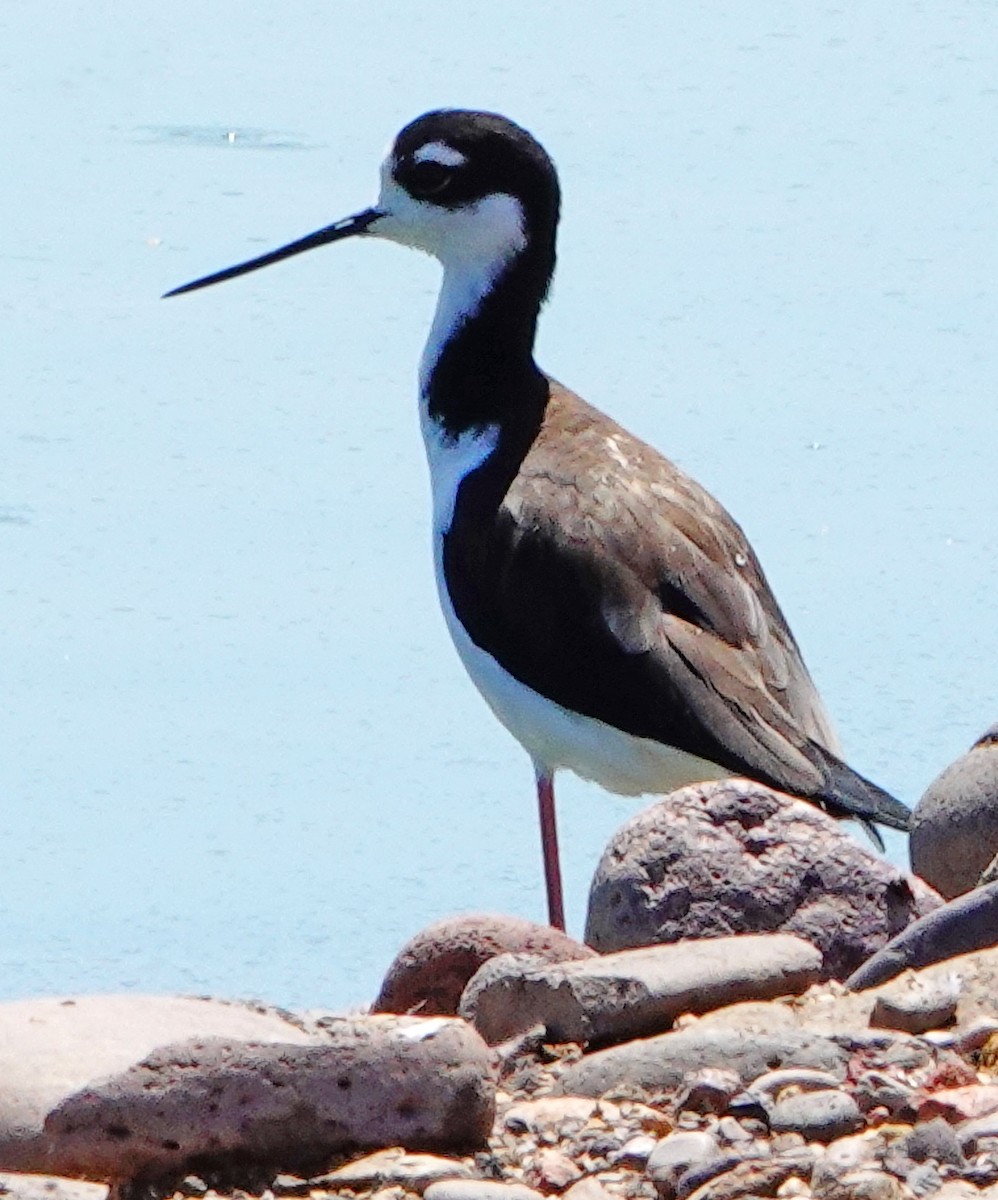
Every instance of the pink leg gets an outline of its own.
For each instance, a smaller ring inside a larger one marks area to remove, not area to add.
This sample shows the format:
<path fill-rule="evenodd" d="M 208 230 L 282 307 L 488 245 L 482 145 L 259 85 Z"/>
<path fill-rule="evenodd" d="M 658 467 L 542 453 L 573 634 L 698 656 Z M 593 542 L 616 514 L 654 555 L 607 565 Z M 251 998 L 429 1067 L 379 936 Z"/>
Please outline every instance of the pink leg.
<path fill-rule="evenodd" d="M 560 930 L 565 931 L 564 907 L 557 835 L 553 774 L 538 766 L 536 770 L 536 776 L 545 877 L 550 925 Z"/>

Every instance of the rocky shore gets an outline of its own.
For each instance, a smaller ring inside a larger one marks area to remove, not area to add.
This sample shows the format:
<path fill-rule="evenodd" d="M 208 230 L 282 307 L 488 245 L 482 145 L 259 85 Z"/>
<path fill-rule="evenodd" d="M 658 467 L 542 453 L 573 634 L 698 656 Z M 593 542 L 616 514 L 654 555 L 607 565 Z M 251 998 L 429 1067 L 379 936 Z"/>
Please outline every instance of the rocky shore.
<path fill-rule="evenodd" d="M 998 884 L 988 883 L 946 905 L 924 882 L 891 868 L 818 812 L 752 785 L 730 781 L 677 792 L 628 824 L 608 850 L 592 888 L 587 947 L 553 930 L 511 916 L 466 916 L 442 922 L 413 938 L 397 956 L 370 1011 L 358 1014 L 300 1013 L 202 998 L 115 996 L 30 1000 L 0 1005 L 0 1191 L 18 1200 L 101 1200 L 105 1197 L 338 1196 L 384 1200 L 533 1200 L 546 1195 L 578 1200 L 731 1200 L 752 1197 L 888 1200 L 905 1197 L 998 1198 Z"/>

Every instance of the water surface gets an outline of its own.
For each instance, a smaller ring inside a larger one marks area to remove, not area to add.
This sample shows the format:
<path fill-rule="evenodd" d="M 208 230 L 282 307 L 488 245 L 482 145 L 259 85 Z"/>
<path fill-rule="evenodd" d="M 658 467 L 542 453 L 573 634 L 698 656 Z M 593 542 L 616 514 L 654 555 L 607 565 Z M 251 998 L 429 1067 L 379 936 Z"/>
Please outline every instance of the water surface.
<path fill-rule="evenodd" d="M 263 996 L 287 1004 L 349 1004 L 369 999 L 397 945 L 428 921 L 467 908 L 544 914 L 530 767 L 466 681 L 437 612 L 429 553 L 428 491 L 415 414 L 414 375 L 438 283 L 434 264 L 390 246 L 350 242 L 184 300 L 159 301 L 167 288 L 295 237 L 370 203 L 382 151 L 400 125 L 427 108 L 448 104 L 500 109 L 535 131 L 559 162 L 565 193 L 559 276 L 541 331 L 541 363 L 671 455 L 717 493 L 751 535 L 856 766 L 909 802 L 996 717 L 995 569 L 996 66 L 995 6 L 905 3 L 862 10 L 780 4 L 626 5 L 586 16 L 567 3 L 388 5 L 318 5 L 289 0 L 278 14 L 231 3 L 127 6 L 109 19 L 89 5 L 64 0 L 44 10 L 15 1 L 0 9 L 0 81 L 5 101 L 5 167 L 0 188 L 2 679 L 3 996 L 128 988 Z M 603 844 L 635 805 L 567 778 L 559 787 L 570 926 L 581 933 L 588 882 Z"/>

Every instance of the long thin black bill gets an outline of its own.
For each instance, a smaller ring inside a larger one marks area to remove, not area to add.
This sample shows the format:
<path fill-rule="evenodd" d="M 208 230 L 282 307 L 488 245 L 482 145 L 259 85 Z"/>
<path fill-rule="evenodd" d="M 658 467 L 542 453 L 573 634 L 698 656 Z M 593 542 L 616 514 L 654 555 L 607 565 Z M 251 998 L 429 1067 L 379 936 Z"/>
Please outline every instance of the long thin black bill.
<path fill-rule="evenodd" d="M 363 233 L 374 221 L 384 214 L 377 209 L 371 208 L 343 219 L 273 251 L 180 286 L 166 293 L 163 298 L 167 298 L 196 290 L 251 272 L 302 252 L 351 236 Z"/>

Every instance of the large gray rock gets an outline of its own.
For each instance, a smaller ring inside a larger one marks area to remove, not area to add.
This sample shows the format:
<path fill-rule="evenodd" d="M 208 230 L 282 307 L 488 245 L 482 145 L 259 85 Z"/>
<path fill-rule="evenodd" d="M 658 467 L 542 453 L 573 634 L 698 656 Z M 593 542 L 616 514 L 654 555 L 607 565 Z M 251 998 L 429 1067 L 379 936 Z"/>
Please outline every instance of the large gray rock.
<path fill-rule="evenodd" d="M 941 903 L 924 882 L 902 872 L 857 842 L 844 827 L 811 805 L 745 780 L 731 779 L 684 788 L 668 796 L 628 821 L 612 839 L 598 866 L 590 894 L 586 941 L 603 953 L 636 946 L 741 933 L 780 932 L 798 935 L 818 947 L 823 955 L 823 978 L 843 979 L 908 924 Z"/>
<path fill-rule="evenodd" d="M 497 1044 L 541 1023 L 555 1042 L 608 1043 L 668 1030 L 675 1018 L 685 1012 L 702 1013 L 742 1000 L 800 994 L 821 976 L 822 956 L 810 943 L 788 935 L 749 935 L 641 948 L 574 962 L 539 964 L 535 958 L 506 954 L 490 961 L 474 977 L 464 992 L 460 1012 L 490 1044 Z"/>
<path fill-rule="evenodd" d="M 446 919 L 429 926 L 406 943 L 389 968 L 371 1012 L 414 1013 L 419 1015 L 456 1014 L 462 993 L 468 982 L 485 962 L 503 953 L 530 953 L 550 963 L 594 956 L 593 950 L 556 929 L 517 917 L 497 914 L 470 914 Z"/>
<path fill-rule="evenodd" d="M 918 970 L 955 957 L 998 946 L 998 882 L 994 882 L 960 897 L 929 913 L 908 927 L 859 967 L 846 981 L 850 989 L 861 990 L 879 985 L 908 969 Z"/>
<path fill-rule="evenodd" d="M 997 724 L 989 728 L 967 753 L 944 770 L 928 788 L 914 810 L 910 842 L 912 869 L 948 900 L 972 890 L 998 853 L 998 728 Z"/>
<path fill-rule="evenodd" d="M 0 1167 L 114 1181 L 175 1175 L 192 1162 L 249 1163 L 293 1170 L 324 1166 L 331 1154 L 344 1149 L 402 1146 L 410 1149 L 451 1150 L 481 1145 L 492 1126 L 495 1094 L 491 1052 L 465 1022 L 444 1018 L 363 1017 L 326 1020 L 324 1032 L 309 1036 L 287 1021 L 288 1041 L 277 1040 L 281 1026 L 262 1027 L 263 1040 L 236 1040 L 230 1037 L 191 1037 L 153 1050 L 137 1061 L 118 1054 L 117 1068 L 97 1079 L 52 1078 L 52 1047 L 40 1036 L 33 1062 L 50 1066 L 44 1113 L 37 1092 L 25 1104 L 25 1093 L 8 1094 L 8 1124 L 0 1130 Z M 23 1060 L 19 1065 L 22 1078 L 30 1068 Z"/>

